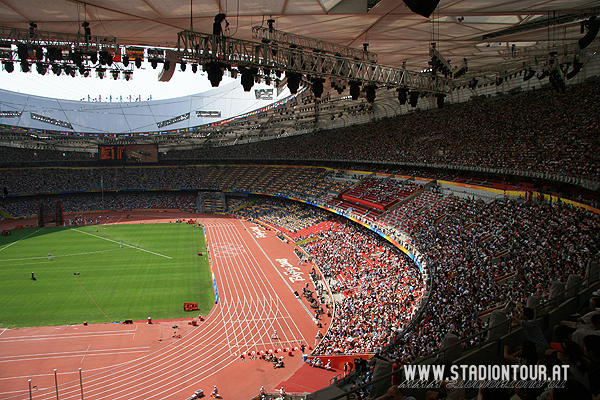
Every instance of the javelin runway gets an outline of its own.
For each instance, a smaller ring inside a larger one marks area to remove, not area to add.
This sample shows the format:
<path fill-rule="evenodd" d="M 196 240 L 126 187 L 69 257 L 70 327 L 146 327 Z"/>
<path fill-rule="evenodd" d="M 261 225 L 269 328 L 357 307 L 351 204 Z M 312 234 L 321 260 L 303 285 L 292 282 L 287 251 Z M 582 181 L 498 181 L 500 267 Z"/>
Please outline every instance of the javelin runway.
<path fill-rule="evenodd" d="M 263 384 L 269 391 L 290 376 L 301 364 L 300 351 L 290 358 L 285 352 L 286 368 L 274 370 L 268 362 L 240 358 L 241 353 L 267 351 L 310 344 L 317 330 L 308 310 L 291 292 L 300 289 L 304 282 L 291 282 L 276 260 L 286 259 L 297 264 L 292 245 L 287 245 L 278 240 L 273 233 L 239 220 L 222 218 L 199 218 L 206 228 L 208 245 L 220 299 L 207 318 L 196 327 L 186 326 L 181 332 L 182 338 L 172 337 L 171 321 L 150 325 L 137 323 L 133 325 L 99 324 L 99 332 L 88 332 L 86 327 L 49 327 L 43 334 L 18 337 L 16 329 L 0 332 L 0 399 L 28 399 L 28 379 L 32 379 L 34 399 L 57 399 L 53 366 L 60 365 L 57 381 L 59 399 L 80 399 L 82 395 L 78 369 L 82 368 L 84 399 L 187 399 L 198 387 L 209 393 L 215 384 L 224 399 L 250 399 Z"/>

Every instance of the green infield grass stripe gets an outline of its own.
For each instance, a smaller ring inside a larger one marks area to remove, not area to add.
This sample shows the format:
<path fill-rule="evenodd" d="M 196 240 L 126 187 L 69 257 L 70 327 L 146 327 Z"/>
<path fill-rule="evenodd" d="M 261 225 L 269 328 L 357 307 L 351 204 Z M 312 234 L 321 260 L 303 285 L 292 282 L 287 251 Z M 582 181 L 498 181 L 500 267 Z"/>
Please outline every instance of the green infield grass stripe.
<path fill-rule="evenodd" d="M 84 291 L 89 297 L 95 305 L 100 312 L 104 315 L 112 322 L 113 320 L 101 309 L 93 298 L 89 293 L 78 280 L 76 276 L 75 279 L 77 283 Z"/>
<path fill-rule="evenodd" d="M 154 252 L 130 245 L 126 244 L 123 244 L 114 240 L 106 238 L 76 229 L 73 229 L 74 231 L 88 235 L 101 239 L 129 247 L 138 250 L 142 251 L 162 257 L 169 259 L 173 259 L 171 257 Z"/>

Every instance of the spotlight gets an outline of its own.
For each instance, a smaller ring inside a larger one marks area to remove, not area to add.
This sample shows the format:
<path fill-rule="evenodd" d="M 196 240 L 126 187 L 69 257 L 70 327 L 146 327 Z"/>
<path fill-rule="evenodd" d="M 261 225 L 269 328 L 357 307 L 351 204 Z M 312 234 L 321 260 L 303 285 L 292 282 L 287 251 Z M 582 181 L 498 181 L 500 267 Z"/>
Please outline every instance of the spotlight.
<path fill-rule="evenodd" d="M 117 80 L 119 78 L 120 72 L 119 70 L 113 69 L 112 71 L 111 69 L 111 74 L 114 80 Z"/>
<path fill-rule="evenodd" d="M 465 58 L 463 58 L 463 62 L 457 67 L 454 73 L 454 78 L 459 78 L 465 74 L 468 70 L 468 66 L 467 59 Z"/>
<path fill-rule="evenodd" d="M 122 63 L 124 67 L 128 67 L 129 63 L 129 61 L 130 61 L 128 56 L 124 56 L 122 62 Z"/>
<path fill-rule="evenodd" d="M 475 89 L 478 83 L 478 80 L 476 78 L 472 78 L 472 80 L 468 83 L 468 87 L 471 89 Z"/>
<path fill-rule="evenodd" d="M 85 74 L 87 70 L 84 66 L 82 66 L 78 68 L 79 72 L 79 73 L 81 76 L 85 76 Z M 89 74 L 88 75 L 89 77 Z"/>
<path fill-rule="evenodd" d="M 185 72 L 186 68 L 186 62 L 182 60 L 180 63 L 180 68 L 182 72 Z"/>
<path fill-rule="evenodd" d="M 198 69 L 198 65 L 194 63 L 194 64 L 191 65 L 192 72 L 195 73 L 196 73 Z"/>
<path fill-rule="evenodd" d="M 527 81 L 531 79 L 535 74 L 535 70 L 534 70 L 531 68 L 530 67 L 524 75 L 523 80 L 523 81 Z"/>
<path fill-rule="evenodd" d="M 256 68 L 244 68 L 241 72 L 241 83 L 243 87 L 245 92 L 249 92 L 253 86 L 254 84 L 254 74 L 258 72 Z"/>
<path fill-rule="evenodd" d="M 499 77 L 496 78 L 496 86 L 500 86 L 503 83 L 504 79 L 504 78 L 499 76 Z"/>
<path fill-rule="evenodd" d="M 429 65 L 431 65 L 434 70 L 438 71 L 446 77 L 448 76 L 452 76 L 452 68 L 449 61 L 444 58 L 438 51 L 436 48 L 436 43 L 432 41 L 431 45 L 430 50 L 431 61 L 429 61 Z"/>
<path fill-rule="evenodd" d="M 588 21 L 582 22 L 582 31 L 584 27 L 588 29 L 588 31 L 585 36 L 578 41 L 579 49 L 583 49 L 590 45 L 593 41 L 597 35 L 600 29 L 600 21 L 596 20 L 596 16 L 592 16 Z"/>
<path fill-rule="evenodd" d="M 404 88 L 401 88 L 397 89 L 398 94 L 398 98 L 400 105 L 405 105 L 407 101 L 407 98 L 408 90 Z"/>
<path fill-rule="evenodd" d="M 360 90 L 359 85 L 360 87 L 361 83 L 357 81 L 351 81 L 349 82 L 350 88 L 351 89 L 349 89 L 351 97 L 353 100 L 357 100 L 360 94 Z"/>
<path fill-rule="evenodd" d="M 55 47 L 47 47 L 47 59 L 51 62 L 58 60 L 62 60 L 63 59 L 61 50 Z"/>
<path fill-rule="evenodd" d="M 69 65 L 65 65 L 64 68 L 65 74 L 70 75 L 71 75 L 73 68 Z"/>
<path fill-rule="evenodd" d="M 89 22 L 85 21 L 80 25 L 84 28 L 85 41 L 88 42 L 90 41 L 91 34 L 91 30 Z"/>
<path fill-rule="evenodd" d="M 377 86 L 373 85 L 367 85 L 369 86 L 365 86 L 365 90 L 366 98 L 369 103 L 373 103 L 375 99 Z"/>
<path fill-rule="evenodd" d="M 41 62 L 37 62 L 36 65 L 36 69 L 39 75 L 45 75 L 47 71 L 47 65 Z"/>
<path fill-rule="evenodd" d="M 12 61 L 5 61 L 3 62 L 5 70 L 9 73 L 12 73 L 14 70 L 14 65 Z"/>
<path fill-rule="evenodd" d="M 438 109 L 439 109 L 443 108 L 445 101 L 446 94 L 439 94 L 435 97 L 437 97 L 437 105 Z"/>
<path fill-rule="evenodd" d="M 28 61 L 26 60 L 21 60 L 21 71 L 26 73 L 30 71 L 30 65 Z"/>
<path fill-rule="evenodd" d="M 77 51 L 73 52 L 70 55 L 71 60 L 78 66 L 82 66 L 83 60 L 83 56 L 81 52 Z"/>
<path fill-rule="evenodd" d="M 411 107 L 415 108 L 417 106 L 420 93 L 418 92 L 410 92 L 409 95 L 409 102 L 411 106 Z"/>
<path fill-rule="evenodd" d="M 105 65 L 112 66 L 113 60 L 112 56 L 111 55 L 108 51 L 101 51 L 100 50 L 99 55 L 100 64 Z"/>
<path fill-rule="evenodd" d="M 287 82 L 288 89 L 289 89 L 291 94 L 296 94 L 298 90 L 300 82 L 301 75 L 297 73 L 290 72 L 286 72 Z"/>
<path fill-rule="evenodd" d="M 96 68 L 96 73 L 98 78 L 103 79 L 105 75 L 105 69 L 101 67 L 97 67 L 99 68 Z"/>
<path fill-rule="evenodd" d="M 204 68 L 208 75 L 208 78 L 212 85 L 212 87 L 218 87 L 222 79 L 223 73 L 222 67 L 215 63 L 210 63 L 204 66 Z"/>
<path fill-rule="evenodd" d="M 130 71 L 126 71 L 122 74 L 124 75 L 124 79 L 127 81 L 129 81 L 132 77 L 132 72 Z"/>
<path fill-rule="evenodd" d="M 153 69 L 156 69 L 158 64 L 158 61 L 156 59 L 152 59 L 151 61 L 151 65 Z"/>
<path fill-rule="evenodd" d="M 137 69 L 141 68 L 142 63 L 142 59 L 140 57 L 136 57 L 135 61 L 135 65 Z"/>
<path fill-rule="evenodd" d="M 34 37 L 36 29 L 37 29 L 37 24 L 34 22 L 30 22 L 29 25 L 29 36 L 31 40 Z"/>
<path fill-rule="evenodd" d="M 22 62 L 27 60 L 29 55 L 28 52 L 28 47 L 25 45 L 20 44 L 18 45 L 17 46 L 17 52 L 18 56 L 21 61 Z"/>
<path fill-rule="evenodd" d="M 98 62 L 98 56 L 97 52 L 92 52 L 87 54 L 90 56 L 90 59 L 94 64 Z"/>
<path fill-rule="evenodd" d="M 576 57 L 573 62 L 573 70 L 566 75 L 566 78 L 569 80 L 576 76 L 579 73 L 583 66 L 583 63 Z"/>
<path fill-rule="evenodd" d="M 324 79 L 320 78 L 313 78 L 312 81 L 312 89 L 313 93 L 316 98 L 320 98 L 324 90 L 323 83 L 324 83 Z"/>

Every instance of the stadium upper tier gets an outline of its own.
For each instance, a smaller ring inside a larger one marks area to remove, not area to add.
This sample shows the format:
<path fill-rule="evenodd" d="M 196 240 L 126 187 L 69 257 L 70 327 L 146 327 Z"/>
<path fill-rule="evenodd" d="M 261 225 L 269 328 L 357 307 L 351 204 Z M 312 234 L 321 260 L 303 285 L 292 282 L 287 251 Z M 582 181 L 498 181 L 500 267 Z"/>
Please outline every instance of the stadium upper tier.
<path fill-rule="evenodd" d="M 233 160 L 256 161 L 283 164 L 291 162 L 309 164 L 319 161 L 384 164 L 414 169 L 426 167 L 449 171 L 474 171 L 478 173 L 520 176 L 570 183 L 594 190 L 598 189 L 600 182 L 600 83 L 590 83 L 570 87 L 565 93 L 556 93 L 553 89 L 532 90 L 518 94 L 458 104 L 431 112 L 420 112 L 374 121 L 369 123 L 256 143 L 226 146 L 208 145 L 187 149 L 169 150 L 169 145 L 158 141 L 159 163 L 165 165 L 170 163 L 185 164 L 228 162 Z M 1 158 L 3 166 L 48 165 L 43 163 L 75 161 L 85 166 L 98 166 L 97 146 L 89 153 L 69 151 L 77 140 L 89 143 L 89 138 L 73 139 L 35 139 L 25 133 L 5 132 L 2 136 Z M 128 137 L 113 143 L 129 143 Z M 167 140 L 175 142 L 182 140 L 174 137 Z M 283 114 L 289 112 L 282 109 L 276 112 Z M 421 176 L 432 176 L 428 172 Z"/>

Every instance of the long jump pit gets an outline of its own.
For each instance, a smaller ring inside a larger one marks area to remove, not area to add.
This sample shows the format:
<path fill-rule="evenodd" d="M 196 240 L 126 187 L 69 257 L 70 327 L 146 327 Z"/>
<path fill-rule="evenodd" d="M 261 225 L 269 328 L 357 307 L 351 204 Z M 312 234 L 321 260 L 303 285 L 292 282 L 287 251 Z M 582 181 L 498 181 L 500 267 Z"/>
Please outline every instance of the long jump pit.
<path fill-rule="evenodd" d="M 178 212 L 137 212 L 83 214 L 92 220 L 101 215 L 100 224 L 173 222 L 177 219 L 194 219 L 204 225 L 219 300 L 207 316 L 183 319 L 127 321 L 131 323 L 112 323 L 5 329 L 0 329 L 0 399 L 131 399 L 187 399 L 199 388 L 208 396 L 215 385 L 223 399 L 252 399 L 263 386 L 269 392 L 275 392 L 304 364 L 301 346 L 308 352 L 317 344 L 315 337 L 327 330 L 331 321 L 325 314 L 317 321 L 307 299 L 294 293 L 302 293 L 302 287 L 315 291 L 314 284 L 308 275 L 313 265 L 299 262 L 294 244 L 281 241 L 270 228 L 234 218 Z M 17 225 L 34 226 L 35 219 L 2 221 L 0 229 L 12 229 Z M 306 382 L 306 393 L 322 388 L 323 384 Z M 323 371 L 324 383 L 341 371 Z M 284 366 L 278 369 L 267 358 L 281 360 Z"/>

